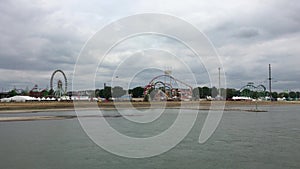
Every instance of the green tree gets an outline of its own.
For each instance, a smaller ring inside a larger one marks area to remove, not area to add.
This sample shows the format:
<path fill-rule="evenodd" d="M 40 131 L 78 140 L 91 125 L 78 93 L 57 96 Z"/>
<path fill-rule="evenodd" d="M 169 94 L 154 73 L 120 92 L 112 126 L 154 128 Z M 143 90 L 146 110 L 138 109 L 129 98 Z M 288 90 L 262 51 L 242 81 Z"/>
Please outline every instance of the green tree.
<path fill-rule="evenodd" d="M 131 96 L 135 98 L 139 98 L 143 97 L 144 93 L 144 88 L 140 87 L 136 87 L 134 88 L 129 92 L 133 95 Z"/>
<path fill-rule="evenodd" d="M 267 96 L 265 91 L 262 91 L 258 92 L 258 93 L 257 97 L 260 98 L 258 97 L 263 97 Z M 278 97 L 278 96 L 277 95 L 277 97 Z"/>
<path fill-rule="evenodd" d="M 258 99 L 258 92 L 256 91 L 252 91 L 252 98 L 256 99 L 257 97 Z"/>
<path fill-rule="evenodd" d="M 54 94 L 54 90 L 52 89 L 50 89 L 48 93 L 49 96 L 53 96 Z"/>
<path fill-rule="evenodd" d="M 272 98 L 278 98 L 278 93 L 276 92 L 272 92 Z"/>
<path fill-rule="evenodd" d="M 279 97 L 282 98 L 284 97 L 287 98 L 289 97 L 289 94 L 285 92 L 281 92 L 280 94 L 279 92 Z"/>
<path fill-rule="evenodd" d="M 99 92 L 98 97 L 105 98 L 104 91 L 104 89 L 100 89 Z"/>
<path fill-rule="evenodd" d="M 199 98 L 205 98 L 203 92 L 203 88 L 199 87 L 198 86 L 199 94 Z"/>
<path fill-rule="evenodd" d="M 103 90 L 103 98 L 107 98 L 105 99 L 107 100 L 112 97 L 111 91 L 111 87 L 107 86 L 105 86 L 105 88 Z"/>
<path fill-rule="evenodd" d="M 243 89 L 241 92 L 241 96 L 252 97 L 253 97 L 253 92 L 249 89 L 245 88 L 247 89 Z"/>
<path fill-rule="evenodd" d="M 12 90 L 8 92 L 9 97 L 12 97 L 17 95 L 17 93 L 15 89 Z"/>
<path fill-rule="evenodd" d="M 235 96 L 239 96 L 239 91 L 235 90 L 237 89 L 227 88 L 226 91 L 226 98 L 229 99 L 230 99 Z"/>
<path fill-rule="evenodd" d="M 206 97 L 211 95 L 210 89 L 208 87 L 204 86 L 202 89 L 203 97 Z"/>
<path fill-rule="evenodd" d="M 300 92 L 296 92 L 296 98 L 298 98 L 299 100 L 300 96 Z"/>
<path fill-rule="evenodd" d="M 44 90 L 43 92 L 42 90 L 42 97 L 47 97 L 49 95 L 49 91 L 48 90 Z"/>
<path fill-rule="evenodd" d="M 289 93 L 289 97 L 293 99 L 296 99 L 297 95 L 296 92 L 292 91 L 290 92 Z"/>

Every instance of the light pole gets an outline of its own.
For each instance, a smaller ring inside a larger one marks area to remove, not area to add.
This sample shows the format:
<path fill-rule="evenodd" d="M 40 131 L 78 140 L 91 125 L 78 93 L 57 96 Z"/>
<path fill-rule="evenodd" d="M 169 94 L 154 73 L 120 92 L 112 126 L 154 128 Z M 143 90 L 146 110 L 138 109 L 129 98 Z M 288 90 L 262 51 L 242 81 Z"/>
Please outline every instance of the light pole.
<path fill-rule="evenodd" d="M 269 83 L 269 93 L 270 101 L 274 100 L 272 98 L 272 83 L 271 70 L 271 64 L 269 64 L 269 79 L 268 77 Z"/>
<path fill-rule="evenodd" d="M 221 84 L 220 71 L 220 67 L 218 68 L 219 78 L 219 96 L 221 99 Z"/>

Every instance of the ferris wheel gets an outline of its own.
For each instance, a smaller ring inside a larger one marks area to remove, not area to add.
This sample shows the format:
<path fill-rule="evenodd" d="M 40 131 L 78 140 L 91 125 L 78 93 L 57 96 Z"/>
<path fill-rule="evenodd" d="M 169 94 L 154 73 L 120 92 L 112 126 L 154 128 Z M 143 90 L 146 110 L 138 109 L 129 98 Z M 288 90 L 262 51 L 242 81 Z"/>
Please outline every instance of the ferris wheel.
<path fill-rule="evenodd" d="M 50 81 L 50 87 L 53 92 L 54 92 L 54 96 L 57 98 L 59 98 L 65 95 L 67 91 L 67 79 L 64 72 L 61 70 L 55 70 L 52 74 Z M 54 87 L 53 82 L 56 82 L 57 85 L 55 86 Z"/>

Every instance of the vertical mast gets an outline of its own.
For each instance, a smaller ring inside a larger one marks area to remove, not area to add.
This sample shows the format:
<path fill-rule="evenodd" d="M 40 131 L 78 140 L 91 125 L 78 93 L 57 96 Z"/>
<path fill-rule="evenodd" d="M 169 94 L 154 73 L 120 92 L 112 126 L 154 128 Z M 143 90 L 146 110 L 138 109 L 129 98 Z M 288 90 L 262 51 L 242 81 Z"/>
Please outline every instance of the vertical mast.
<path fill-rule="evenodd" d="M 272 100 L 272 82 L 271 69 L 271 64 L 269 64 L 269 79 L 268 77 L 269 83 L 269 95 L 271 102 Z"/>
<path fill-rule="evenodd" d="M 221 96 L 221 85 L 220 72 L 220 67 L 218 68 L 219 72 L 219 96 Z"/>

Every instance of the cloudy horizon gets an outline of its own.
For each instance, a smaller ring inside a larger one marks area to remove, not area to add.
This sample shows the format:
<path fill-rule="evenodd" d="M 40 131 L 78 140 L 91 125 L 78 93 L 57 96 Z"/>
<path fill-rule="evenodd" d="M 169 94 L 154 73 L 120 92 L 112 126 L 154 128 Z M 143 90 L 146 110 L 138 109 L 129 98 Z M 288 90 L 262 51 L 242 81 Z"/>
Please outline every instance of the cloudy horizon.
<path fill-rule="evenodd" d="M 292 90 L 299 91 L 300 79 L 296 78 L 300 75 L 299 59 L 300 49 L 298 45 L 300 41 L 300 18 L 298 12 L 300 8 L 300 3 L 293 1 L 274 0 L 241 2 L 236 0 L 229 0 L 220 2 L 215 0 L 204 2 L 193 0 L 187 0 L 183 2 L 176 2 L 169 0 L 163 2 L 157 1 L 107 1 L 107 2 L 71 0 L 63 1 L 31 1 L 19 0 L 13 1 L 5 0 L 0 5 L 0 21 L 2 26 L 0 30 L 0 75 L 0 90 L 10 90 L 14 88 L 32 88 L 36 83 L 42 88 L 49 87 L 49 83 L 52 72 L 57 69 L 63 70 L 70 81 L 73 74 L 74 66 L 81 50 L 91 37 L 105 26 L 117 20 L 131 15 L 143 13 L 162 13 L 174 16 L 189 22 L 206 35 L 219 54 L 226 76 L 227 87 L 238 89 L 250 82 L 268 86 L 268 65 L 272 64 L 273 87 L 274 91 Z M 140 70 L 138 66 L 146 62 L 145 60 L 137 60 L 136 54 L 123 49 L 134 48 L 138 45 L 145 47 L 152 43 L 151 47 L 160 46 L 168 48 L 177 47 L 167 39 L 150 37 L 135 38 L 135 43 L 128 43 L 116 49 L 116 54 L 112 54 L 99 70 L 105 72 L 97 76 L 98 88 L 102 88 L 102 84 L 109 81 L 114 76 L 125 79 L 130 79 L 135 70 Z M 179 63 L 169 63 L 168 53 L 154 51 L 156 56 L 160 56 L 156 60 L 163 59 L 155 65 L 162 69 L 166 67 L 172 67 L 174 77 L 185 80 L 184 68 L 172 66 Z M 130 66 L 134 69 L 124 68 L 125 72 L 119 70 L 116 76 L 114 68 L 120 64 L 120 58 L 124 55 L 132 55 L 137 63 Z M 199 66 L 199 70 L 194 71 L 198 86 L 208 85 L 208 78 L 203 67 Z M 147 84 L 158 73 L 141 74 L 142 82 L 133 84 L 133 86 Z M 190 58 L 189 54 L 179 51 L 175 54 L 180 54 L 193 70 L 197 67 Z M 148 42 L 142 43 L 146 38 Z"/>

